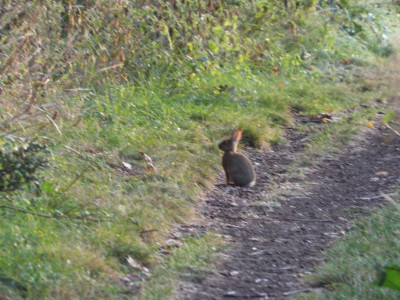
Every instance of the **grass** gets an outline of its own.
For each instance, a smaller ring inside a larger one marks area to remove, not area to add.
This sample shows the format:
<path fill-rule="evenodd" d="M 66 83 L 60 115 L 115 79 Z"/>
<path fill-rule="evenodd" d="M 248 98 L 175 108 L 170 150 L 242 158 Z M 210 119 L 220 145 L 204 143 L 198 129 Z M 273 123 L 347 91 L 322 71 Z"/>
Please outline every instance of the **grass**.
<path fill-rule="evenodd" d="M 180 281 L 184 280 L 195 281 L 204 280 L 206 275 L 211 272 L 213 268 L 211 264 L 215 259 L 215 252 L 220 250 L 224 247 L 221 238 L 212 234 L 207 234 L 197 238 L 186 238 L 183 245 L 166 258 L 160 267 L 156 269 L 151 279 L 151 284 L 145 286 L 140 299 L 165 299 L 165 296 L 173 293 L 175 284 Z"/>
<path fill-rule="evenodd" d="M 377 278 L 376 265 L 388 262 L 400 262 L 400 257 L 399 253 L 400 241 L 398 238 L 400 227 L 400 211 L 393 205 L 389 205 L 369 218 L 364 218 L 356 222 L 351 233 L 339 239 L 332 249 L 328 250 L 325 254 L 326 262 L 316 268 L 315 273 L 310 276 L 308 280 L 315 285 L 327 288 L 321 295 L 312 294 L 299 296 L 298 299 L 397 299 L 399 296 L 398 292 L 383 287 L 379 287 L 374 284 Z M 394 198 L 398 204 L 400 199 L 398 192 Z"/>
<path fill-rule="evenodd" d="M 310 158 L 311 156 L 313 160 L 325 157 L 339 152 L 343 150 L 343 148 L 357 142 L 357 136 L 368 130 L 372 130 L 370 126 L 379 126 L 380 122 L 377 118 L 377 113 L 385 108 L 382 107 L 371 107 L 369 108 L 359 108 L 349 113 L 345 113 L 332 123 L 327 126 L 311 129 L 306 126 L 301 130 L 313 130 L 310 141 L 306 147 L 306 153 L 298 158 L 300 164 L 311 164 Z"/>
<path fill-rule="evenodd" d="M 169 255 L 161 256 L 160 251 L 178 224 L 192 222 L 195 215 L 194 208 L 203 190 L 211 186 L 220 167 L 221 154 L 217 147 L 219 141 L 230 136 L 233 128 L 244 127 L 244 141 L 255 148 L 265 142 L 273 144 L 281 142 L 283 126 L 293 126 L 293 112 L 308 116 L 331 111 L 340 116 L 350 109 L 357 109 L 360 103 L 370 103 L 382 93 L 378 82 L 370 82 L 366 88 L 364 72 L 381 64 L 373 47 L 371 51 L 334 25 L 324 25 L 322 31 L 316 24 L 326 24 L 319 16 L 314 14 L 294 38 L 312 58 L 307 61 L 314 68 L 310 71 L 299 65 L 298 54 L 288 52 L 279 59 L 283 68 L 277 73 L 257 67 L 250 61 L 245 59 L 218 67 L 209 64 L 205 70 L 178 77 L 180 81 L 174 82 L 176 74 L 158 73 L 158 69 L 146 70 L 151 75 L 146 82 L 107 83 L 98 88 L 91 87 L 61 101 L 55 98 L 48 101 L 60 115 L 51 126 L 35 132 L 26 128 L 24 132 L 47 144 L 51 150 L 51 167 L 41 173 L 37 182 L 27 189 L 5 197 L 0 201 L 35 214 L 26 214 L 13 210 L 1 210 L 0 224 L 0 294 L 7 298 L 52 299 L 79 298 L 120 299 L 138 297 L 137 290 L 131 290 L 121 282 L 120 277 L 138 273 L 126 262 L 129 256 L 141 265 L 150 268 L 150 275 L 144 283 L 138 280 L 142 299 L 163 299 L 171 295 L 175 281 L 184 278 L 189 268 L 196 273 L 209 267 L 215 253 L 221 246 L 221 240 L 211 234 L 184 239 L 181 247 L 171 250 Z M 316 138 L 316 143 L 327 144 L 338 138 L 336 125 L 324 127 L 326 133 Z M 158 171 L 154 173 L 147 172 L 140 151 L 149 155 Z M 360 124 L 364 124 L 372 111 L 356 118 Z M 350 57 L 357 63 L 344 66 L 340 61 Z M 349 121 L 347 129 L 354 125 Z"/>
<path fill-rule="evenodd" d="M 400 245 L 399 235 L 400 223 L 400 194 L 398 188 L 391 197 L 395 203 L 389 203 L 385 208 L 372 212 L 370 216 L 356 220 L 351 232 L 345 236 L 338 239 L 334 246 L 324 253 L 325 262 L 315 268 L 315 272 L 308 276 L 306 280 L 317 288 L 322 288 L 318 292 L 298 295 L 295 299 L 399 299 L 399 292 L 387 288 L 377 286 L 378 274 L 379 267 L 388 263 L 400 263 L 399 249 Z M 358 109 L 352 113 L 350 118 L 343 119 L 332 126 L 328 127 L 315 136 L 308 149 L 314 156 L 321 156 L 327 153 L 330 154 L 338 151 L 341 145 L 351 145 L 353 138 L 358 131 L 367 130 L 372 126 L 380 126 L 383 121 L 376 117 L 377 110 L 382 112 L 382 106 L 377 104 L 373 95 L 372 102 L 367 102 L 367 109 Z M 381 97 L 376 98 L 381 103 L 383 99 L 392 98 L 387 109 L 389 111 L 388 116 L 394 116 L 399 104 L 396 96 L 395 83 L 399 81 L 396 73 L 398 57 L 398 53 L 392 56 L 384 67 L 384 71 L 380 77 L 384 82 L 388 82 L 387 87 Z M 368 85 L 372 82 L 367 80 Z"/>
<path fill-rule="evenodd" d="M 330 109 L 341 111 L 357 104 L 365 95 L 356 88 L 343 89 L 341 84 L 324 83 L 317 79 L 311 80 L 305 75 L 298 75 L 282 89 L 279 78 L 268 78 L 270 84 L 265 86 L 261 78 L 244 79 L 240 77 L 204 80 L 205 85 L 193 90 L 166 95 L 165 91 L 154 88 L 151 93 L 133 86 L 109 87 L 106 94 L 84 100 L 71 99 L 70 106 L 82 112 L 81 122 L 72 127 L 70 122 L 60 123 L 61 137 L 55 133 L 46 137 L 53 152 L 53 164 L 58 166 L 47 171 L 40 183 L 40 198 L 24 193 L 24 209 L 54 215 L 71 215 L 71 220 L 41 218 L 8 211 L 1 219 L 1 236 L 5 241 L 0 262 L 5 279 L 1 281 L 2 288 L 10 293 L 33 299 L 50 297 L 57 298 L 86 297 L 117 298 L 126 292 L 117 275 L 131 272 L 126 260 L 129 255 L 145 266 L 151 266 L 153 275 L 143 288 L 143 299 L 159 299 L 171 292 L 172 278 L 179 279 L 184 267 L 198 261 L 208 261 L 218 242 L 212 239 L 185 242 L 183 248 L 172 254 L 176 261 L 166 261 L 157 255 L 159 247 L 168 237 L 175 223 L 190 222 L 197 197 L 213 181 L 213 176 L 220 168 L 220 154 L 216 146 L 220 140 L 229 136 L 232 129 L 241 126 L 245 129 L 245 137 L 260 143 L 265 140 L 273 144 L 282 132 L 279 126 L 292 123 L 290 111 L 294 106 L 304 114 L 312 115 Z M 225 82 L 235 82 L 237 102 L 232 100 L 232 92 L 215 93 L 213 87 Z M 137 151 L 142 151 L 149 155 L 158 169 L 158 173 L 146 173 L 143 158 Z M 124 170 L 122 162 L 131 163 L 132 171 Z M 340 90 L 340 97 L 332 98 L 332 91 Z M 97 221 L 73 219 L 87 216 Z M 201 242 L 200 252 L 190 252 L 199 247 Z"/>

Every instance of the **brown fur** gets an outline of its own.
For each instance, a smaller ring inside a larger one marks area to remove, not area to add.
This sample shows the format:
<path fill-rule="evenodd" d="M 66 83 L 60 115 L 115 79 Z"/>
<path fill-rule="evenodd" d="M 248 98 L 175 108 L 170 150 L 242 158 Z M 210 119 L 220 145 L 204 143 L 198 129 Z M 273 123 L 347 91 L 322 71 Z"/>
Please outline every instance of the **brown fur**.
<path fill-rule="evenodd" d="M 219 145 L 220 150 L 225 151 L 222 160 L 222 165 L 226 174 L 227 184 L 242 186 L 247 187 L 251 187 L 255 185 L 256 179 L 256 175 L 253 167 L 249 159 L 245 156 L 237 152 L 237 145 L 240 140 L 242 136 L 242 129 L 234 131 L 231 139 L 222 141 Z"/>

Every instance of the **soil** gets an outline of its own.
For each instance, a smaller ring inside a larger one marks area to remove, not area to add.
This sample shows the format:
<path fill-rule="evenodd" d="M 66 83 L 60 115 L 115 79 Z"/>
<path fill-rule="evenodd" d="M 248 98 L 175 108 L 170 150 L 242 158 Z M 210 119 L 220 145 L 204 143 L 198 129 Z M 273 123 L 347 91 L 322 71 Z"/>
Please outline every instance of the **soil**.
<path fill-rule="evenodd" d="M 299 168 L 299 162 L 309 138 L 307 134 L 288 127 L 285 135 L 286 143 L 256 152 L 246 152 L 255 166 L 257 176 L 257 185 L 253 188 L 227 187 L 221 174 L 218 185 L 204 197 L 200 211 L 204 218 L 203 224 L 188 225 L 181 230 L 187 234 L 195 232 L 212 230 L 218 232 L 227 240 L 228 248 L 220 257 L 214 272 L 197 276 L 190 276 L 177 289 L 174 299 L 250 299 L 282 299 L 297 293 L 315 291 L 303 278 L 305 274 L 312 272 L 315 266 L 322 262 L 322 252 L 333 244 L 337 237 L 346 234 L 350 230 L 355 218 L 368 215 L 377 208 L 386 204 L 381 193 L 390 194 L 396 184 L 400 183 L 400 137 L 395 136 L 388 143 L 385 138 L 388 133 L 387 129 L 366 127 L 365 131 L 345 149 L 338 154 L 320 159 L 308 167 Z M 313 124 L 314 128 L 320 126 L 330 126 L 325 124 Z"/>

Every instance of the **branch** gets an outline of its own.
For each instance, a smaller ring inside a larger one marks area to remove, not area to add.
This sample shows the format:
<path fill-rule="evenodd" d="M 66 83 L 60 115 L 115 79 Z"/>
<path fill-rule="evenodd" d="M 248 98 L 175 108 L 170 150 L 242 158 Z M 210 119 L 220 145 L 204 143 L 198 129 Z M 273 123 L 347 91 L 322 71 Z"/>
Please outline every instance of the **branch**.
<path fill-rule="evenodd" d="M 389 196 L 389 195 L 382 193 L 381 196 L 387 201 L 392 204 L 399 210 L 400 210 L 400 204 L 398 203 Z"/>
<path fill-rule="evenodd" d="M 89 218 L 85 216 L 78 216 L 74 217 L 66 215 L 61 215 L 57 216 L 51 215 L 47 215 L 30 211 L 15 207 L 14 206 L 0 205 L 0 209 L 7 209 L 17 211 L 22 213 L 29 214 L 45 218 L 54 219 L 60 219 L 64 218 L 65 219 L 69 219 L 74 220 L 72 219 L 83 220 L 91 221 L 95 222 L 99 222 L 101 220 L 97 219 Z"/>
<path fill-rule="evenodd" d="M 384 123 L 387 128 L 393 131 L 396 135 L 400 136 L 400 132 L 399 132 L 393 128 L 387 123 Z"/>

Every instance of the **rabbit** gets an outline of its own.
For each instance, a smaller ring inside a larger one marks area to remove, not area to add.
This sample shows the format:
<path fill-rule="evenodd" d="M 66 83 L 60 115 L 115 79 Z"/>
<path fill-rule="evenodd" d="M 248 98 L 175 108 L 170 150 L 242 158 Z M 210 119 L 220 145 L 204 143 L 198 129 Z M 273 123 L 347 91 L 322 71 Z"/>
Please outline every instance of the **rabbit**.
<path fill-rule="evenodd" d="M 249 159 L 245 156 L 243 154 L 237 153 L 237 146 L 242 136 L 243 129 L 233 130 L 232 138 L 222 141 L 219 145 L 220 150 L 224 151 L 224 154 L 222 158 L 222 165 L 226 174 L 227 184 L 240 186 L 245 187 L 253 187 L 256 182 L 256 175 L 253 167 Z"/>

